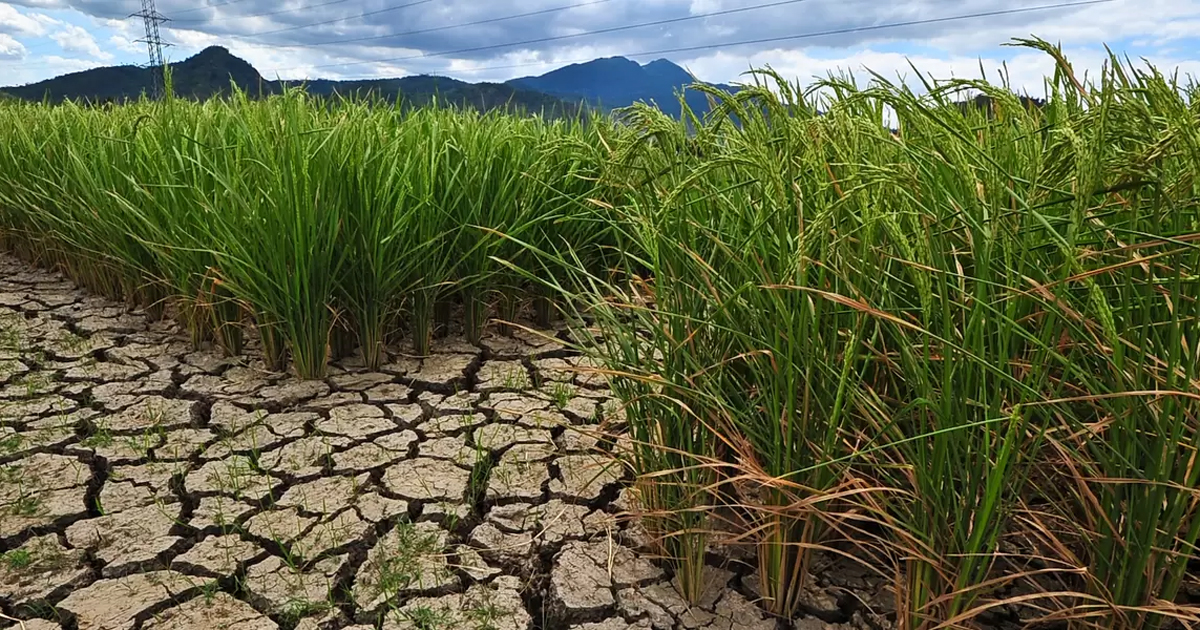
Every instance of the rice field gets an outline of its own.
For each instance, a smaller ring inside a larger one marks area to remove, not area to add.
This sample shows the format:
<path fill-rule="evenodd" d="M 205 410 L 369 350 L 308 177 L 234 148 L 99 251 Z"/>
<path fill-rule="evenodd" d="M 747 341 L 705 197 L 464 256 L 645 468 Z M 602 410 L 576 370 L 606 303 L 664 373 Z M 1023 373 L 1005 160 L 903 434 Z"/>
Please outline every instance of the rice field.
<path fill-rule="evenodd" d="M 322 379 L 330 362 L 353 354 L 374 369 L 393 351 L 426 356 L 434 338 L 454 329 L 477 343 L 486 330 L 543 329 L 562 319 L 622 404 L 628 429 L 614 438 L 632 475 L 648 556 L 661 556 L 685 600 L 702 600 L 706 576 L 729 554 L 747 553 L 756 567 L 752 588 L 760 607 L 786 621 L 800 616 L 820 558 L 840 557 L 893 584 L 894 600 L 873 626 L 908 629 L 1030 626 L 1151 630 L 1200 626 L 1200 180 L 1200 90 L 1192 83 L 1114 57 L 1099 76 L 1079 77 L 1056 49 L 1038 40 L 1021 42 L 1055 58 L 1042 107 L 1027 106 L 1000 80 L 930 81 L 919 94 L 877 76 L 865 87 L 834 77 L 805 90 L 765 71 L 735 97 L 713 93 L 714 113 L 678 121 L 642 105 L 613 118 L 562 120 L 432 109 L 404 112 L 371 102 L 315 102 L 298 91 L 262 100 L 161 101 L 110 108 L 0 104 L 0 236 L 4 250 L 60 271 L 92 291 L 180 321 L 196 346 L 211 343 L 236 356 L 253 337 L 266 367 Z M 985 109 L 957 104 L 976 93 L 991 97 Z"/>

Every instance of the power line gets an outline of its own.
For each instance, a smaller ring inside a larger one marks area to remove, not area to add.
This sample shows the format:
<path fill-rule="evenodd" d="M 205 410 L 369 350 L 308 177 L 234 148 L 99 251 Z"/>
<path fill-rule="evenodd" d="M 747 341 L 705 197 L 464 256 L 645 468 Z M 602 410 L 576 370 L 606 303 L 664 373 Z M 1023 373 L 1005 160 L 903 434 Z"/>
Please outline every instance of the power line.
<path fill-rule="evenodd" d="M 1063 8 L 1109 3 L 1116 0 L 1078 0 L 1047 5 L 981 12 L 957 16 L 916 20 L 876 25 L 843 28 L 797 35 L 747 40 L 708 45 L 681 47 L 633 54 L 628 56 L 685 52 L 727 46 L 769 43 L 903 27 L 934 24 L 962 20 L 1011 15 Z M 681 21 L 802 2 L 807 0 L 782 0 L 772 3 L 742 8 L 603 29 L 573 34 L 540 38 L 515 42 L 391 58 L 312 66 L 314 68 L 326 68 L 378 63 L 386 63 L 451 55 L 568 39 Z"/>
<path fill-rule="evenodd" d="M 181 15 L 229 5 L 244 1 L 245 0 L 225 0 L 227 1 L 197 7 L 173 12 L 174 15 Z"/>
<path fill-rule="evenodd" d="M 277 47 L 315 47 L 329 45 L 336 45 L 386 39 L 438 32 L 449 30 L 541 15 L 564 11 L 577 8 L 611 2 L 614 0 L 589 0 L 582 2 L 534 11 L 478 20 L 470 22 L 453 24 L 375 36 L 370 36 L 310 43 L 284 44 L 278 44 Z"/>
<path fill-rule="evenodd" d="M 1048 5 L 982 12 L 961 15 L 828 30 L 778 37 L 750 39 L 713 44 L 678 47 L 627 53 L 623 56 L 632 57 L 667 54 L 755 44 L 774 43 L 881 30 L 1002 16 L 1111 3 L 1116 0 L 1080 0 L 1071 2 L 1062 2 Z M 543 66 L 549 63 L 560 64 L 581 63 L 593 60 L 589 58 L 564 61 L 542 62 L 532 62 L 476 67 L 472 71 L 506 69 L 525 67 Z M 410 59 L 443 56 L 454 52 L 441 52 L 422 55 L 339 64 L 328 64 L 310 67 L 315 68 L 340 67 L 364 63 L 383 63 Z M 499 48 L 521 44 L 512 43 L 483 48 Z M 579 36 L 593 33 L 584 33 Z"/>
<path fill-rule="evenodd" d="M 662 25 L 745 12 L 799 3 L 809 0 L 779 0 L 768 3 L 663 19 L 558 36 L 550 36 L 510 43 L 482 46 L 395 58 L 381 61 L 400 61 L 427 57 L 451 55 L 507 47 L 555 41 Z M 334 64 L 323 66 L 314 66 L 317 68 L 375 63 L 377 61 L 359 61 L 345 64 Z"/>
<path fill-rule="evenodd" d="M 283 9 L 251 15 L 238 15 L 236 19 L 248 19 L 266 17 L 306 10 L 313 9 L 346 2 L 351 0 L 330 0 L 325 2 L 288 9 Z M 188 24 L 205 23 L 210 20 L 205 19 L 193 19 L 189 20 L 172 20 L 176 23 L 184 23 Z"/>
<path fill-rule="evenodd" d="M 409 3 L 363 13 L 358 15 L 339 18 L 307 24 L 293 26 L 255 34 L 253 36 L 258 37 L 287 32 L 346 21 L 368 17 L 433 2 L 435 0 L 417 0 Z"/>

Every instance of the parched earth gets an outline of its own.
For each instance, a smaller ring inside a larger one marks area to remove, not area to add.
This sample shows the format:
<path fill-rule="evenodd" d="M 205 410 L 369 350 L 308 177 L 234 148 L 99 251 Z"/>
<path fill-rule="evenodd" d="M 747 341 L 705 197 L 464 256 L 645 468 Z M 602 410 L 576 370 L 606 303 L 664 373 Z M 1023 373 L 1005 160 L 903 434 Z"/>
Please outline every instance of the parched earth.
<path fill-rule="evenodd" d="M 479 347 L 446 337 L 426 359 L 395 357 L 375 373 L 343 360 L 324 381 L 305 381 L 266 371 L 257 360 L 225 357 L 215 351 L 193 351 L 176 326 L 88 295 L 60 277 L 0 256 L 0 619 L 0 627 L 21 625 L 28 630 L 401 629 L 757 630 L 880 627 L 846 586 L 817 580 L 805 603 L 810 617 L 787 623 L 766 617 L 755 604 L 749 564 L 730 562 L 710 570 L 711 585 L 698 606 L 687 607 L 663 567 L 638 551 L 637 527 L 622 517 L 628 474 L 611 458 L 612 445 L 598 435 L 620 425 L 619 409 L 599 378 L 570 369 L 581 360 L 552 337 L 516 332 L 511 336 L 490 335 Z"/>

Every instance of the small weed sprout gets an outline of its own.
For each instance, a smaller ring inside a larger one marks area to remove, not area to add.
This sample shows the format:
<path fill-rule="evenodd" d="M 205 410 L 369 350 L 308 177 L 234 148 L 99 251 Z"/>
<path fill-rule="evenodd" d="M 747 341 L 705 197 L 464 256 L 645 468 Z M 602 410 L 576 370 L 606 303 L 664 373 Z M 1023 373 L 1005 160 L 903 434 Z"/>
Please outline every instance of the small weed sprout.
<path fill-rule="evenodd" d="M 206 605 L 211 605 L 220 589 L 219 583 L 215 580 L 211 580 L 201 585 L 201 595 Z"/>
<path fill-rule="evenodd" d="M 428 606 L 417 606 L 399 612 L 417 630 L 449 630 L 453 620 L 447 610 L 443 609 L 436 610 Z"/>
<path fill-rule="evenodd" d="M 231 461 L 226 465 L 224 471 L 213 471 L 207 479 L 222 491 L 227 492 L 239 498 L 247 488 L 251 479 L 256 473 L 250 463 L 239 458 Z"/>
<path fill-rule="evenodd" d="M 105 448 L 111 446 L 114 442 L 114 436 L 106 426 L 100 425 L 95 428 L 91 435 L 81 440 L 80 445 L 87 448 Z"/>
<path fill-rule="evenodd" d="M 437 535 L 420 532 L 413 524 L 408 522 L 397 525 L 396 531 L 398 540 L 394 550 L 395 554 L 384 558 L 378 567 L 378 591 L 390 599 L 405 589 L 415 584 L 420 584 L 424 578 L 425 564 L 422 559 L 437 552 Z"/>
<path fill-rule="evenodd" d="M 22 435 L 18 433 L 10 433 L 1 438 L 0 439 L 0 453 L 13 453 L 20 449 L 25 440 Z"/>
<path fill-rule="evenodd" d="M 293 625 L 303 618 L 321 614 L 331 609 L 332 605 L 328 600 L 317 601 L 300 598 L 293 598 L 286 602 L 281 613 L 281 617 Z"/>
<path fill-rule="evenodd" d="M 522 367 L 510 367 L 504 371 L 501 377 L 501 386 L 506 389 L 519 390 L 528 388 L 530 384 L 527 372 Z"/>
<path fill-rule="evenodd" d="M 145 457 L 149 455 L 150 450 L 157 446 L 165 437 L 166 433 L 164 429 L 160 426 L 156 425 L 137 434 L 123 438 L 123 444 L 133 452 Z"/>
<path fill-rule="evenodd" d="M 561 410 L 566 408 L 574 394 L 573 389 L 569 383 L 556 381 L 551 388 L 551 396 L 557 408 Z"/>
<path fill-rule="evenodd" d="M 23 348 L 23 338 L 19 330 L 19 325 L 14 321 L 0 321 L 0 350 L 15 352 L 20 353 Z"/>
<path fill-rule="evenodd" d="M 52 604 L 44 600 L 36 600 L 21 605 L 21 610 L 32 618 L 50 619 L 59 620 L 59 613 Z"/>
<path fill-rule="evenodd" d="M 465 611 L 465 615 L 472 623 L 470 627 L 473 630 L 498 630 L 500 621 L 511 614 L 507 611 L 503 610 L 494 603 L 489 601 Z"/>
<path fill-rule="evenodd" d="M 89 339 L 69 331 L 57 339 L 57 347 L 61 348 L 73 353 L 78 353 L 89 345 Z"/>
<path fill-rule="evenodd" d="M 44 508 L 41 497 L 33 494 L 22 494 L 11 506 L 11 513 L 15 516 L 37 516 Z"/>
<path fill-rule="evenodd" d="M 28 375 L 18 383 L 24 388 L 26 397 L 32 398 L 40 394 L 46 393 L 54 382 L 51 374 L 44 372 L 36 372 Z"/>
<path fill-rule="evenodd" d="M 16 549 L 0 554 L 0 565 L 7 567 L 10 571 L 14 571 L 25 568 L 31 565 L 33 561 L 33 555 L 28 549 Z"/>
<path fill-rule="evenodd" d="M 156 403 L 152 402 L 144 407 L 139 417 L 153 428 L 158 428 L 166 422 L 166 410 L 162 408 Z"/>

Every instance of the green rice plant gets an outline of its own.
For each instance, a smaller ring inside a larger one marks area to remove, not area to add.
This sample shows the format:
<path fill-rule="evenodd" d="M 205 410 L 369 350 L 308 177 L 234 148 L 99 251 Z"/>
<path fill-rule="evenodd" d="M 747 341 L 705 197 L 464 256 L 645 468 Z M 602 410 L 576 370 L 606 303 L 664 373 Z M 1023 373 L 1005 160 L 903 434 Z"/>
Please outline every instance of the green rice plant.
<path fill-rule="evenodd" d="M 214 336 L 229 354 L 239 354 L 241 344 L 241 306 L 214 274 L 217 262 L 207 225 L 211 220 L 211 211 L 204 207 L 204 190 L 216 185 L 199 166 L 205 149 L 202 135 L 206 120 L 214 115 L 213 107 L 206 107 L 201 116 L 187 116 L 174 101 L 167 101 L 157 117 L 148 113 L 139 126 L 138 137 L 144 159 L 143 163 L 129 172 L 130 179 L 139 185 L 130 193 L 116 198 L 123 206 L 133 231 L 153 253 L 160 284 L 169 287 L 178 314 L 196 347 Z M 180 129 L 193 126 L 190 132 Z"/>
<path fill-rule="evenodd" d="M 1061 404 L 1073 405 L 1075 413 L 1063 417 L 1052 444 L 1059 461 L 1065 462 L 1061 483 L 1047 489 L 1062 508 L 1059 531 L 1074 563 L 1086 567 L 1086 590 L 1061 614 L 1080 627 L 1160 628 L 1173 621 L 1188 626 L 1200 621 L 1200 608 L 1177 601 L 1200 541 L 1200 468 L 1195 464 L 1200 441 L 1196 348 L 1200 341 L 1197 212 L 1193 173 L 1199 160 L 1194 86 L 1185 86 L 1154 71 L 1126 67 L 1114 56 L 1097 84 L 1078 83 L 1060 52 L 1037 40 L 1025 43 L 1054 55 L 1060 67 L 1056 79 L 1064 101 L 1074 101 L 1078 121 L 1052 148 L 1056 168 L 1071 174 L 1075 187 L 1061 209 L 1068 228 L 1050 251 L 1061 263 L 1045 290 L 1059 300 L 1070 317 L 1071 391 L 1063 393 Z"/>
<path fill-rule="evenodd" d="M 208 152 L 202 165 L 220 186 L 219 208 L 204 202 L 212 217 L 211 240 L 222 244 L 218 259 L 222 282 L 233 295 L 254 305 L 258 326 L 273 328 L 286 344 L 296 372 L 303 378 L 322 376 L 327 363 L 329 338 L 334 319 L 334 287 L 345 252 L 339 250 L 345 194 L 351 182 L 342 175 L 354 156 L 339 155 L 326 148 L 347 131 L 345 120 L 324 121 L 301 92 L 290 92 L 262 103 L 251 103 L 245 95 L 238 95 L 240 115 L 225 120 L 223 149 Z"/>
<path fill-rule="evenodd" d="M 664 331 L 662 337 L 649 343 L 621 333 L 625 330 L 615 324 L 612 312 L 606 313 L 596 310 L 597 323 L 606 340 L 605 357 L 613 390 L 624 402 L 627 417 L 635 420 L 630 424 L 631 449 L 624 457 L 637 475 L 634 490 L 641 507 L 640 520 L 656 548 L 656 552 L 673 566 L 684 596 L 690 601 L 697 601 L 704 589 L 703 560 L 708 547 L 710 524 L 705 508 L 711 503 L 706 490 L 717 478 L 711 455 L 714 451 L 713 432 L 705 424 L 695 391 L 689 389 L 686 384 L 664 382 L 658 372 L 666 371 L 646 359 L 663 354 L 655 346 L 667 343 L 669 331 Z M 686 321 L 673 321 L 676 327 L 686 326 Z"/>
<path fill-rule="evenodd" d="M 1004 91 L 979 82 L 949 84 L 925 100 L 886 84 L 864 94 L 842 81 L 822 84 L 835 95 L 819 117 L 783 84 L 770 91 L 746 89 L 717 112 L 739 124 L 723 128 L 717 117 L 688 130 L 648 110 L 635 110 L 628 120 L 640 137 L 621 146 L 610 168 L 624 197 L 614 209 L 619 241 L 634 244 L 622 262 L 624 285 L 586 275 L 578 312 L 592 317 L 603 343 L 596 349 L 627 412 L 647 524 L 654 535 L 678 539 L 672 551 L 685 586 L 697 572 L 699 544 L 677 544 L 684 532 L 703 541 L 706 506 L 713 501 L 741 509 L 758 544 L 762 592 L 777 612 L 794 614 L 806 571 L 805 551 L 852 521 L 847 497 L 862 493 L 890 496 L 865 502 L 903 564 L 901 623 L 906 627 L 964 623 L 992 606 L 1005 585 L 1026 578 L 999 549 L 1025 499 L 1054 493 L 1056 487 L 1029 486 L 1032 465 L 1038 484 L 1046 483 L 1042 444 L 1064 419 L 1081 423 L 1065 435 L 1086 436 L 1096 413 L 1060 402 L 1074 391 L 1117 392 L 1118 384 L 1079 381 L 1098 366 L 1071 338 L 1099 339 L 1077 315 L 1114 302 L 1087 292 L 1047 290 L 1055 281 L 1080 273 L 1077 238 L 1111 230 L 1070 191 L 1115 184 L 1082 178 L 1062 165 L 1063 144 L 1087 108 L 1067 101 L 1034 112 Z M 987 110 L 964 109 L 947 98 L 965 88 L 982 89 L 994 100 Z M 587 269 L 576 254 L 543 244 L 537 248 L 560 266 Z M 884 104 L 902 120 L 899 139 L 882 126 Z M 1186 555 L 1195 543 L 1184 525 L 1174 544 Z M 1189 488 L 1192 468 L 1183 467 L 1168 487 Z M 1087 147 L 1120 145 L 1107 137 L 1086 142 Z M 1089 462 L 1096 456 L 1072 451 L 1068 461 Z M 1173 576 L 1184 576 L 1186 563 L 1176 561 Z M 1140 233 L 1161 234 L 1160 226 L 1145 226 Z M 1146 322 L 1170 321 L 1166 310 Z M 565 283 L 546 283 L 570 295 Z M 1121 540 L 1092 533 L 1089 540 Z M 1115 496 L 1110 508 L 1128 504 Z"/>
<path fill-rule="evenodd" d="M 1040 138 L 1027 132 L 1041 124 L 1034 114 L 989 122 L 980 110 L 957 111 L 948 97 L 968 85 L 960 82 L 930 88 L 924 99 L 880 80 L 875 88 L 850 99 L 887 103 L 897 115 L 903 140 L 897 141 L 880 128 L 873 153 L 904 165 L 901 169 L 872 168 L 866 173 L 860 193 L 871 196 L 870 211 L 890 259 L 879 278 L 888 288 L 871 307 L 879 309 L 883 325 L 872 352 L 882 360 L 868 377 L 873 399 L 867 436 L 879 451 L 866 463 L 889 490 L 881 516 L 904 559 L 900 612 L 901 627 L 920 628 L 967 621 L 987 608 L 985 600 L 1022 576 L 1018 571 L 996 580 L 1001 538 L 1013 527 L 1013 513 L 1027 489 L 1026 480 L 1049 415 L 1041 404 L 1062 387 L 1055 372 L 1064 362 L 1054 347 L 1065 326 L 1053 303 L 1026 292 L 1026 280 L 1043 261 L 1035 245 L 1048 237 L 1036 215 L 1026 210 L 1047 193 L 1038 182 Z M 975 82 L 1005 111 L 1022 111 L 1014 96 Z"/>
<path fill-rule="evenodd" d="M 654 246 L 660 256 L 672 256 L 665 274 L 655 273 L 655 308 L 683 314 L 711 313 L 710 335 L 696 335 L 674 351 L 698 356 L 692 379 L 701 378 L 716 404 L 709 422 L 722 459 L 733 463 L 726 499 L 739 508 L 756 543 L 761 593 L 772 611 L 789 617 L 797 613 L 809 568 L 810 551 L 823 543 L 829 526 L 837 521 L 835 498 L 858 484 L 840 465 L 818 465 L 841 457 L 842 436 L 856 409 L 858 375 L 867 367 L 862 341 L 873 335 L 877 324 L 869 314 L 845 306 L 844 300 L 870 301 L 881 285 L 868 281 L 878 263 L 870 234 L 862 230 L 863 201 L 839 192 L 826 170 L 828 145 L 801 142 L 815 114 L 793 88 L 775 76 L 776 95 L 761 82 L 726 100 L 718 114 L 739 120 L 739 128 L 724 135 L 725 150 L 689 169 L 690 175 L 669 195 L 657 229 L 664 235 Z M 691 293 L 704 305 L 673 304 L 664 296 Z M 676 250 L 665 240 L 682 232 L 687 249 Z M 697 144 L 669 146 L 664 140 L 662 150 L 689 151 Z M 856 265 L 813 264 L 853 259 Z M 833 118 L 822 121 L 834 125 L 852 122 Z"/>
<path fill-rule="evenodd" d="M 691 317 L 663 314 L 646 306 L 648 285 L 639 285 L 637 277 L 622 286 L 584 268 L 580 254 L 568 245 L 542 248 L 530 243 L 508 238 L 526 249 L 542 268 L 554 267 L 562 271 L 562 276 L 536 273 L 534 265 L 523 269 L 504 259 L 496 259 L 519 275 L 562 298 L 579 322 L 585 314 L 593 324 L 590 331 L 598 333 L 600 346 L 577 345 L 577 349 L 598 359 L 613 391 L 621 401 L 629 422 L 629 450 L 621 455 L 638 476 L 633 490 L 641 506 L 639 516 L 657 553 L 673 566 L 685 597 L 695 601 L 703 590 L 703 559 L 708 545 L 707 489 L 715 479 L 712 432 L 703 422 L 695 402 L 702 394 L 684 380 L 668 381 L 670 374 L 662 364 L 667 357 L 687 359 L 671 352 L 673 336 L 686 339 L 693 324 Z"/>
<path fill-rule="evenodd" d="M 436 306 L 451 294 L 459 261 L 454 256 L 458 252 L 457 239 L 462 233 L 462 226 L 456 222 L 454 201 L 457 196 L 467 194 L 468 176 L 464 148 L 456 143 L 451 130 L 441 123 L 441 112 L 426 112 L 411 122 L 419 126 L 419 150 L 412 180 L 412 193 L 419 218 L 410 234 L 412 241 L 423 244 L 420 254 L 415 256 L 407 281 L 411 287 L 410 330 L 415 353 L 421 357 L 429 354 L 432 341 Z"/>
<path fill-rule="evenodd" d="M 585 270 L 602 270 L 617 262 L 613 209 L 609 200 L 602 172 L 609 157 L 604 136 L 617 136 L 621 132 L 612 128 L 606 119 L 596 117 L 554 122 L 554 126 L 545 126 L 536 142 L 541 152 L 526 174 L 526 204 L 531 206 L 527 212 L 538 219 L 522 237 L 541 250 L 572 250 Z M 532 267 L 562 283 L 569 282 L 571 276 L 557 264 L 542 265 L 536 258 L 526 257 L 513 240 L 505 240 L 495 254 L 524 267 Z M 539 326 L 548 327 L 555 315 L 554 296 L 547 283 L 532 284 L 536 322 Z M 514 313 L 510 310 L 504 316 L 511 321 Z M 517 284 L 517 277 L 509 281 Z"/>
<path fill-rule="evenodd" d="M 10 245 L 63 269 L 86 286 L 160 310 L 169 302 L 197 345 L 211 338 L 233 355 L 240 351 L 243 331 L 252 322 L 263 342 L 268 366 L 280 369 L 288 353 L 302 374 L 319 374 L 327 352 L 350 353 L 355 340 L 345 334 L 352 329 L 370 365 L 379 365 L 386 340 L 397 335 L 405 311 L 420 354 L 427 353 L 435 311 L 444 321 L 452 299 L 462 298 L 469 338 L 478 339 L 492 288 L 508 286 L 489 256 L 508 245 L 498 234 L 519 234 L 542 222 L 567 193 L 555 187 L 560 181 L 541 177 L 560 155 L 542 147 L 579 130 L 538 120 L 443 110 L 404 111 L 369 101 L 342 100 L 319 107 L 298 91 L 256 102 L 240 94 L 201 103 L 170 99 L 103 110 L 74 105 L 52 108 L 27 106 L 38 113 L 20 127 L 3 160 L 9 172 L 27 174 L 3 185 L 3 222 Z M 502 290 L 515 298 L 519 287 Z M 113 168 L 90 169 L 100 162 Z"/>
<path fill-rule="evenodd" d="M 421 356 L 459 311 L 468 341 L 479 342 L 490 315 L 510 330 L 529 301 L 541 327 L 564 309 L 577 347 L 598 363 L 625 411 L 626 463 L 634 470 L 644 525 L 691 600 L 700 597 L 706 554 L 714 541 L 753 543 L 764 606 L 785 617 L 800 613 L 813 550 L 865 549 L 870 570 L 895 577 L 901 628 L 965 627 L 1002 604 L 1029 605 L 1079 627 L 1156 628 L 1200 618 L 1184 587 L 1196 577 L 1198 409 L 1197 166 L 1200 140 L 1196 86 L 1115 59 L 1091 82 L 1080 80 L 1060 51 L 1038 40 L 1019 41 L 1055 59 L 1045 103 L 1018 99 L 1003 81 L 925 81 L 918 93 L 875 76 L 863 89 L 851 77 L 829 78 L 806 90 L 761 71 L 734 96 L 708 89 L 713 107 L 703 118 L 686 107 L 677 121 L 648 106 L 560 121 L 432 108 L 408 110 L 365 99 L 317 100 L 296 90 L 255 101 L 242 93 L 201 103 L 171 98 L 110 107 L 0 103 L 0 247 L 65 273 L 89 289 L 180 320 L 198 346 L 211 340 L 231 355 L 243 351 L 243 335 L 258 333 L 268 367 L 319 378 L 330 360 L 357 352 L 375 369 L 405 334 Z M 1017 586 L 1032 594 L 1006 601 Z"/>
<path fill-rule="evenodd" d="M 468 115 L 455 117 L 453 124 L 442 123 L 454 132 L 450 142 L 457 160 L 462 160 L 463 168 L 457 167 L 442 173 L 452 173 L 455 179 L 444 183 L 446 193 L 438 204 L 453 215 L 462 228 L 453 242 L 457 291 L 462 300 L 466 337 L 470 343 L 479 343 L 486 314 L 487 287 L 493 286 L 497 267 L 491 258 L 502 241 L 498 234 L 519 236 L 541 217 L 529 213 L 532 206 L 525 191 L 526 174 L 536 156 L 536 142 L 530 134 L 528 121 L 492 114 L 481 118 Z"/>
<path fill-rule="evenodd" d="M 136 147 L 124 138 L 107 134 L 99 113 L 76 105 L 66 105 L 40 120 L 34 129 L 25 127 L 15 140 L 24 148 L 26 162 L 18 168 L 30 177 L 9 185 L 23 190 L 5 196 L 21 198 L 27 205 L 14 208 L 28 221 L 21 231 L 28 234 L 32 229 L 44 229 L 45 235 L 34 237 L 40 256 L 61 267 L 86 286 L 105 295 L 148 303 L 140 274 L 154 271 L 151 253 L 135 236 L 123 227 L 122 209 L 111 191 L 124 189 L 130 185 L 122 174 L 138 159 Z M 109 128 L 113 131 L 127 131 L 132 118 L 129 111 Z M 25 130 L 40 134 L 38 138 L 23 138 Z M 33 209 L 51 209 L 34 217 L 29 215 Z M 105 163 L 113 168 L 94 169 L 94 163 Z"/>
<path fill-rule="evenodd" d="M 870 243 L 848 237 L 829 239 L 830 234 L 857 235 L 861 221 L 826 178 L 826 169 L 812 169 L 790 152 L 812 150 L 804 158 L 824 164 L 816 146 L 795 142 L 791 135 L 806 133 L 804 125 L 775 125 L 768 114 L 771 103 L 783 111 L 803 104 L 779 100 L 765 87 L 744 90 L 723 115 L 736 116 L 742 126 L 722 137 L 731 147 L 713 159 L 698 164 L 691 149 L 719 132 L 719 122 L 689 138 L 684 128 L 655 110 L 640 107 L 628 113 L 640 136 L 617 148 L 616 178 L 626 182 L 626 205 L 615 209 L 624 251 L 622 285 L 593 275 L 575 283 L 592 285 L 577 303 L 580 314 L 592 318 L 602 340 L 597 353 L 626 411 L 644 524 L 675 565 L 686 598 L 699 597 L 713 501 L 723 502 L 740 514 L 758 548 L 762 594 L 774 611 L 789 616 L 797 611 L 808 568 L 809 549 L 821 544 L 836 497 L 848 497 L 860 483 L 845 478 L 842 467 L 820 463 L 840 458 L 843 433 L 856 403 L 856 378 L 866 366 L 861 340 L 873 334 L 873 317 L 842 305 L 838 290 L 853 294 L 854 280 L 815 260 L 844 255 L 871 261 Z M 800 201 L 800 187 L 817 192 L 812 201 Z M 869 262 L 854 273 L 870 275 Z M 575 269 L 587 269 L 574 257 Z"/>
<path fill-rule="evenodd" d="M 381 363 L 390 328 L 395 325 L 414 278 L 413 268 L 421 258 L 424 245 L 410 235 L 421 218 L 412 188 L 420 153 L 417 146 L 422 128 L 409 121 L 398 125 L 394 115 L 368 117 L 371 133 L 358 133 L 345 136 L 338 150 L 361 158 L 352 183 L 347 189 L 348 203 L 343 248 L 356 254 L 346 257 L 338 287 L 339 298 L 358 327 L 358 340 L 367 366 L 375 370 Z M 357 104 L 350 110 L 365 118 L 367 104 Z"/>

